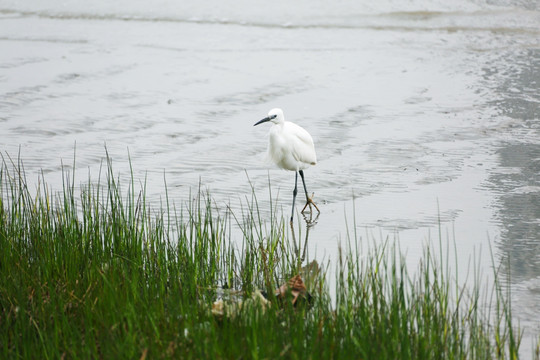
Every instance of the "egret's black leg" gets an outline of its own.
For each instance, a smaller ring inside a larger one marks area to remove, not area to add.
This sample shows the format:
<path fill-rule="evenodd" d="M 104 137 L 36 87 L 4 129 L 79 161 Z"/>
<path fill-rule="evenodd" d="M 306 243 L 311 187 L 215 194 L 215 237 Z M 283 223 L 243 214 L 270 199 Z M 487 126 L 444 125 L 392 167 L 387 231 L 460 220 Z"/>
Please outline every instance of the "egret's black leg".
<path fill-rule="evenodd" d="M 300 176 L 301 176 L 305 192 L 306 198 L 306 204 L 302 210 L 302 214 L 303 213 L 308 205 L 309 205 L 311 211 L 311 205 L 315 206 L 316 210 L 317 208 L 318 213 L 320 213 L 320 211 L 317 206 L 313 201 L 312 198 L 309 197 L 305 182 L 303 170 L 299 170 Z"/>
<path fill-rule="evenodd" d="M 295 200 L 297 195 L 297 184 L 298 172 L 295 172 L 295 186 L 293 191 L 293 195 L 292 210 L 290 222 L 292 226 L 293 221 L 295 204 Z"/>
<path fill-rule="evenodd" d="M 303 170 L 299 170 L 300 175 L 302 180 L 305 193 L 306 197 L 306 201 L 309 201 L 309 197 L 305 182 Z"/>

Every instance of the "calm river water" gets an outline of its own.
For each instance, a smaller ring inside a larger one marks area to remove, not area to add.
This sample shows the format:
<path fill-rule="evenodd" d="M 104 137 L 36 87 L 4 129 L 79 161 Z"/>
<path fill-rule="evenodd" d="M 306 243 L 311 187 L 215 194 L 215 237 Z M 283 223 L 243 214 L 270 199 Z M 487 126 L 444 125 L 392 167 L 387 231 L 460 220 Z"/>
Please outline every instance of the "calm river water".
<path fill-rule="evenodd" d="M 363 238 L 398 239 L 413 270 L 426 243 L 439 241 L 439 223 L 445 240 L 455 241 L 460 278 L 479 260 L 486 277 L 491 275 L 490 245 L 511 285 L 514 314 L 529 335 L 540 332 L 540 4 L 534 0 L 496 0 L 328 1 L 324 0 L 274 1 L 162 1 L 122 0 L 111 2 L 0 0 L 0 148 L 4 156 L 22 157 L 29 180 L 36 181 L 41 170 L 52 189 L 61 189 L 61 163 L 70 166 L 76 150 L 77 184 L 97 176 L 107 148 L 117 172 L 128 175 L 128 153 L 138 180 L 147 177 L 148 197 L 158 205 L 164 194 L 164 176 L 171 200 L 180 205 L 200 183 L 210 191 L 218 207 L 239 211 L 244 198 L 251 195 L 250 180 L 255 188 L 263 218 L 269 214 L 268 178 L 285 214 L 289 212 L 294 175 L 264 163 L 268 126 L 251 126 L 274 107 L 283 107 L 286 118 L 303 126 L 314 136 L 319 163 L 305 172 L 309 191 L 313 191 L 322 213 L 310 232 L 309 251 L 313 258 L 332 259 L 353 223 L 353 197 L 357 231 Z M 530 355 L 529 342 L 521 350 Z"/>

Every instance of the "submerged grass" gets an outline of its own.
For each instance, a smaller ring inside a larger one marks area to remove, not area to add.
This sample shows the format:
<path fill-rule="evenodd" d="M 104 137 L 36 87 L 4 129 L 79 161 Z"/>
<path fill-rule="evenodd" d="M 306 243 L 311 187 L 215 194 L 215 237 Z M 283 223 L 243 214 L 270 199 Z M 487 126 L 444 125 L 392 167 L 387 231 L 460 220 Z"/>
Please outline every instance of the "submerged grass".
<path fill-rule="evenodd" d="M 358 236 L 349 240 L 336 265 L 335 296 L 331 297 L 324 271 L 307 282 L 313 300 L 310 306 L 293 306 L 288 302 L 278 302 L 272 292 L 290 277 L 300 272 L 297 249 L 288 242 L 288 223 L 273 209 L 269 223 L 261 219 L 255 194 L 238 216 L 231 213 L 221 214 L 213 206 L 209 195 L 199 190 L 192 201 L 178 209 L 166 201 L 165 208 L 154 212 L 147 203 L 144 184 L 137 189 L 132 175 L 126 191 L 122 191 L 109 162 L 105 168 L 105 183 L 88 181 L 76 195 L 73 177 L 65 174 L 63 191 L 54 195 L 41 179 L 35 191 L 29 191 L 22 165 L 4 162 L 0 171 L 0 358 L 269 358 L 326 359 L 331 358 L 386 359 L 513 359 L 518 357 L 520 336 L 513 328 L 509 303 L 496 282 L 489 299 L 496 305 L 485 309 L 478 283 L 463 289 L 453 283 L 446 267 L 437 262 L 427 248 L 419 275 L 409 275 L 397 249 L 386 244 L 360 254 Z M 248 298 L 255 289 L 265 289 L 272 304 L 266 307 L 256 302 L 244 305 L 235 316 L 215 317 L 210 310 L 222 287 L 239 290 Z M 232 226 L 240 226 L 243 238 L 233 242 L 230 235 Z"/>

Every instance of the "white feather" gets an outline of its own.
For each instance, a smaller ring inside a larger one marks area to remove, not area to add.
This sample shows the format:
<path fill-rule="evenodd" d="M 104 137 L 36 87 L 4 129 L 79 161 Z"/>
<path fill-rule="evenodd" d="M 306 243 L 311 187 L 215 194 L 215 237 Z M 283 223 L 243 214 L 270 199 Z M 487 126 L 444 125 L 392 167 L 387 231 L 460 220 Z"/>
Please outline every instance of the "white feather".
<path fill-rule="evenodd" d="M 313 140 L 310 134 L 302 127 L 293 123 L 284 120 L 283 112 L 279 109 L 273 109 L 268 115 L 277 115 L 276 119 L 270 120 L 275 124 L 270 128 L 268 150 L 268 158 L 280 168 L 293 171 L 303 170 L 311 165 L 316 165 L 317 161 Z"/>

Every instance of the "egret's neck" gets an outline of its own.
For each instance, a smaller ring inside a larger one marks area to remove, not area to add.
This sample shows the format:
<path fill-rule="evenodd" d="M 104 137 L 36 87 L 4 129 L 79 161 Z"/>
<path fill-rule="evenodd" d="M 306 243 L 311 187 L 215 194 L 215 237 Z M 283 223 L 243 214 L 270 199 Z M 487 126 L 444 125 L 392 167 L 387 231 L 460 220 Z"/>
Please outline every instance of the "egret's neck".
<path fill-rule="evenodd" d="M 278 118 L 273 121 L 275 121 L 274 123 L 275 125 L 284 126 L 282 125 L 286 122 L 285 121 L 283 118 L 279 118 L 278 116 Z"/>

